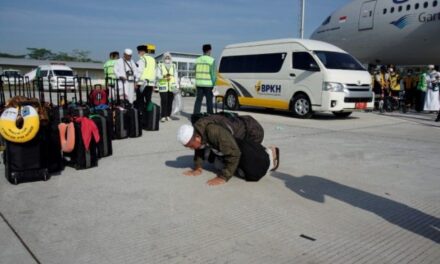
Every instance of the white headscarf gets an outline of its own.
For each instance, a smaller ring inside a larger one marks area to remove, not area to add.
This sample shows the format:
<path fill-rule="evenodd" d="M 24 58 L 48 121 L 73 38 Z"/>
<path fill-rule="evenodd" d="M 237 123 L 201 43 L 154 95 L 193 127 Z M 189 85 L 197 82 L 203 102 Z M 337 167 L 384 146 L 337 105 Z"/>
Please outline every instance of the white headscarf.
<path fill-rule="evenodd" d="M 171 65 L 172 61 L 172 57 L 170 52 L 165 52 L 163 56 L 163 62 L 167 65 Z"/>

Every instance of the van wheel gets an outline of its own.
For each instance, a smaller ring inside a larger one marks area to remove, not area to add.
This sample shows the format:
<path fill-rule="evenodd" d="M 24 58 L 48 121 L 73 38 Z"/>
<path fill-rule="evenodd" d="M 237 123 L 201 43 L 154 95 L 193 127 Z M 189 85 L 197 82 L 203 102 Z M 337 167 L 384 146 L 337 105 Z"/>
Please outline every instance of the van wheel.
<path fill-rule="evenodd" d="M 239 107 L 238 98 L 236 92 L 232 90 L 230 90 L 226 93 L 225 100 L 225 104 L 227 108 L 227 109 L 232 110 L 237 110 Z"/>
<path fill-rule="evenodd" d="M 351 112 L 333 112 L 333 113 L 336 117 L 345 118 L 351 115 L 353 113 Z"/>
<path fill-rule="evenodd" d="M 310 118 L 313 114 L 311 104 L 309 98 L 304 94 L 299 94 L 294 97 L 292 101 L 292 108 L 294 115 L 300 118 L 305 118 L 303 119 Z"/>

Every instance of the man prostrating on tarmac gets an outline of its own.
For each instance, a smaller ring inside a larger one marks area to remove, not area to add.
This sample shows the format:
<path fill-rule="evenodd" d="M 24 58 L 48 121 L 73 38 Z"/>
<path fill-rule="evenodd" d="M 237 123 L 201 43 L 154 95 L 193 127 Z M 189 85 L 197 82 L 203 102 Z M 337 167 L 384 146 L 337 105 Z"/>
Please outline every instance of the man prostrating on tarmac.
<path fill-rule="evenodd" d="M 183 125 L 179 128 L 177 136 L 179 142 L 186 147 L 195 150 L 194 159 L 194 168 L 184 172 L 185 176 L 198 176 L 202 174 L 202 168 L 203 160 L 207 160 L 214 163 L 216 168 L 220 170 L 216 177 L 206 183 L 211 186 L 225 184 L 235 173 L 235 175 L 248 181 L 259 181 L 267 172 L 276 170 L 279 165 L 279 149 L 276 147 L 265 147 L 261 145 L 264 133 L 255 133 L 257 127 L 262 128 L 258 123 L 252 128 L 247 127 L 241 130 L 241 134 L 234 133 L 234 129 L 229 126 L 222 125 L 221 122 L 214 122 L 208 116 L 195 122 L 194 126 L 188 125 Z M 246 133 L 246 128 L 249 128 Z"/>

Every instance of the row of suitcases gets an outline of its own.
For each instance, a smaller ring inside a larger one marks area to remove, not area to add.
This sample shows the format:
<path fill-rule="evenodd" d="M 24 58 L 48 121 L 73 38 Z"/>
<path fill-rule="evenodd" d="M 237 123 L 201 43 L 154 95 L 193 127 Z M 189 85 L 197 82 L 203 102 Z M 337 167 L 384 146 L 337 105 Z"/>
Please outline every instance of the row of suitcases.
<path fill-rule="evenodd" d="M 40 128 L 34 139 L 24 143 L 5 142 L 5 149 L 3 154 L 6 178 L 13 184 L 37 180 L 48 180 L 52 175 L 61 173 L 66 164 L 77 169 L 86 169 L 98 166 L 98 160 L 104 157 L 111 156 L 113 152 L 112 139 L 122 139 L 130 137 L 140 137 L 143 130 L 159 130 L 160 107 L 152 103 L 143 109 L 135 108 L 124 100 L 120 100 L 117 87 L 114 91 L 109 91 L 108 95 L 118 94 L 116 101 L 109 97 L 110 105 L 102 104 L 98 106 L 91 104 L 91 98 L 83 102 L 79 91 L 79 102 L 62 103 L 59 91 L 56 92 L 57 104 L 52 104 L 52 97 L 53 91 L 49 90 L 50 101 L 46 103 L 44 99 L 44 91 L 41 91 L 42 86 L 37 85 L 40 102 L 38 106 L 35 105 L 35 100 L 28 100 L 22 97 L 16 103 L 21 105 L 32 104 L 39 109 L 39 112 L 46 112 L 47 120 L 41 120 Z M 6 103 L 5 92 L 0 83 L 0 111 Z M 78 79 L 86 83 L 86 93 L 88 96 L 91 85 L 90 78 Z M 68 99 L 66 90 L 63 98 Z M 59 134 L 61 129 L 63 133 Z"/>

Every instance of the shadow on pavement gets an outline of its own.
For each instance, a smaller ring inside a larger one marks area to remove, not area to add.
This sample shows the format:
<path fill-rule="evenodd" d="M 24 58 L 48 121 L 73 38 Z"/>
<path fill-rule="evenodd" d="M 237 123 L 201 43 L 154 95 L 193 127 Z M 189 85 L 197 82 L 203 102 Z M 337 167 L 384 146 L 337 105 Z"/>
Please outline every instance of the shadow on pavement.
<path fill-rule="evenodd" d="M 176 168 L 190 168 L 194 165 L 193 156 L 194 155 L 186 155 L 188 156 L 183 156 L 177 157 L 177 159 L 176 160 L 168 161 L 165 162 L 165 165 L 169 167 Z"/>
<path fill-rule="evenodd" d="M 348 186 L 320 177 L 306 175 L 301 177 L 297 177 L 275 171 L 272 176 L 285 182 L 285 186 L 297 194 L 310 200 L 321 203 L 325 203 L 325 196 L 328 196 L 364 210 L 368 211 L 377 215 L 387 221 L 393 224 L 421 236 L 440 244 L 440 219 L 434 216 L 429 215 L 419 210 L 398 202 Z"/>
<path fill-rule="evenodd" d="M 188 155 L 186 156 L 181 156 L 176 158 L 176 160 L 166 161 L 165 160 L 165 165 L 168 167 L 176 168 L 181 169 L 189 169 L 194 167 L 193 155 Z M 213 173 L 217 173 L 218 171 L 219 170 L 215 169 L 214 165 L 205 161 L 203 164 L 203 170 L 208 171 Z"/>

